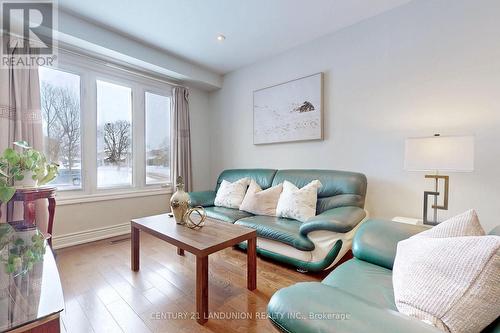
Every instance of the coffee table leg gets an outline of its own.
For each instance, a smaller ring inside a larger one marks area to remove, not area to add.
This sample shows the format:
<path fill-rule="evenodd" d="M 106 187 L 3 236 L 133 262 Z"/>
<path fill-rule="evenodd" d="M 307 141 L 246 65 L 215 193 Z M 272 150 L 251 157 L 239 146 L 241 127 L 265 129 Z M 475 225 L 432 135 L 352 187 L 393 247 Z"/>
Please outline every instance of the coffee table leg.
<path fill-rule="evenodd" d="M 131 267 L 133 271 L 138 271 L 139 269 L 139 259 L 140 255 L 139 250 L 139 239 L 140 241 L 139 229 L 132 226 L 131 229 Z"/>
<path fill-rule="evenodd" d="M 203 324 L 207 322 L 208 318 L 208 255 L 203 257 L 197 257 L 196 260 L 196 309 L 198 316 L 197 321 L 199 324 Z"/>
<path fill-rule="evenodd" d="M 257 286 L 257 281 L 256 268 L 257 264 L 256 259 L 256 236 L 247 241 L 247 286 L 248 290 L 255 290 Z"/>
<path fill-rule="evenodd" d="M 185 255 L 184 254 L 184 250 L 178 247 L 177 250 L 177 254 L 181 256 Z"/>

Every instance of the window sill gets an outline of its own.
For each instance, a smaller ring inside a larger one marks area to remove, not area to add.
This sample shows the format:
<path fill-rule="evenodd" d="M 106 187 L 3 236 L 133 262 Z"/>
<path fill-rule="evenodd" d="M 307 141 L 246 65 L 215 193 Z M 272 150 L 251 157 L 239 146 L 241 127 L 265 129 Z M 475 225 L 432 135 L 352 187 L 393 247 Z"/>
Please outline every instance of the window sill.
<path fill-rule="evenodd" d="M 110 192 L 106 193 L 85 194 L 79 195 L 58 195 L 57 200 L 57 205 L 59 206 L 104 201 L 116 200 L 129 198 L 146 197 L 151 196 L 172 194 L 173 192 L 171 188 L 163 188 L 148 189 Z"/>

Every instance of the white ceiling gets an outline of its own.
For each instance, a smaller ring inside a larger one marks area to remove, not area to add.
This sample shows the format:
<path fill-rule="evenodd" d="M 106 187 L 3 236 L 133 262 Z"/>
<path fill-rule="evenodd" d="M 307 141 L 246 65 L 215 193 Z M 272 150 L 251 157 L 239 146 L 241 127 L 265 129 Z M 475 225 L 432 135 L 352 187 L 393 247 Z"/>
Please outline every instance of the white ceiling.
<path fill-rule="evenodd" d="M 59 0 L 59 8 L 82 18 L 200 65 L 219 73 L 225 73 L 281 52 L 394 8 L 411 0 L 143 0 L 139 1 L 107 0 Z M 217 34 L 224 34 L 227 38 L 223 43 L 216 40 Z"/>

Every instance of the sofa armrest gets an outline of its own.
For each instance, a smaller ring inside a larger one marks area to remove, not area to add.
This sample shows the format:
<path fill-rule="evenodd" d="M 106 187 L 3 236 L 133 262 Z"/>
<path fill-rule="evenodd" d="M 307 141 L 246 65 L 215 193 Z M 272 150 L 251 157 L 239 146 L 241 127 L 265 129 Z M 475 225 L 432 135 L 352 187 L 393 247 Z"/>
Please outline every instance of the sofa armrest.
<path fill-rule="evenodd" d="M 357 231 L 354 237 L 352 247 L 353 255 L 357 258 L 392 270 L 396 253 L 397 243 L 429 228 L 428 226 L 407 224 L 390 221 L 372 219 L 365 222 Z"/>
<path fill-rule="evenodd" d="M 214 201 L 216 196 L 216 192 L 214 191 L 200 191 L 196 192 L 190 192 L 188 193 L 190 197 L 189 203 L 191 207 L 200 206 L 206 207 L 210 206 L 214 206 Z"/>
<path fill-rule="evenodd" d="M 416 333 L 443 333 L 433 326 L 393 310 L 385 308 L 355 296 L 340 289 L 317 282 L 304 282 L 278 290 L 272 297 L 267 306 L 268 317 L 282 332 L 299 333 L 315 333 L 319 332 L 328 333 L 364 332 L 377 333 L 395 332 Z"/>
<path fill-rule="evenodd" d="M 322 230 L 344 233 L 348 232 L 355 228 L 366 216 L 366 212 L 361 208 L 353 206 L 348 206 L 346 207 L 339 207 L 328 210 L 318 215 L 303 223 L 300 228 L 300 233 L 304 236 L 313 231 Z"/>

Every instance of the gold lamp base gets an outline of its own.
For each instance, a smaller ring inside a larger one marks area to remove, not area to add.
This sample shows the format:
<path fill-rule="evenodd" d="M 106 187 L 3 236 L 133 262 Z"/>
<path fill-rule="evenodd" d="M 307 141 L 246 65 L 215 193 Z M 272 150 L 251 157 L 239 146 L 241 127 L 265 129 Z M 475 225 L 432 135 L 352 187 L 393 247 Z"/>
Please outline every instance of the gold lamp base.
<path fill-rule="evenodd" d="M 424 194 L 423 222 L 424 224 L 431 225 L 436 225 L 440 222 L 437 221 L 438 217 L 438 210 L 448 210 L 449 188 L 449 176 L 443 175 L 439 175 L 425 175 L 425 179 L 430 178 L 435 179 L 435 191 L 425 191 Z M 431 221 L 428 220 L 428 196 L 434 196 L 434 202 L 432 206 L 433 210 L 434 210 L 433 215 L 433 220 Z M 439 188 L 439 182 L 440 178 L 444 180 L 444 197 L 442 205 L 438 205 L 438 196 L 440 195 Z"/>

